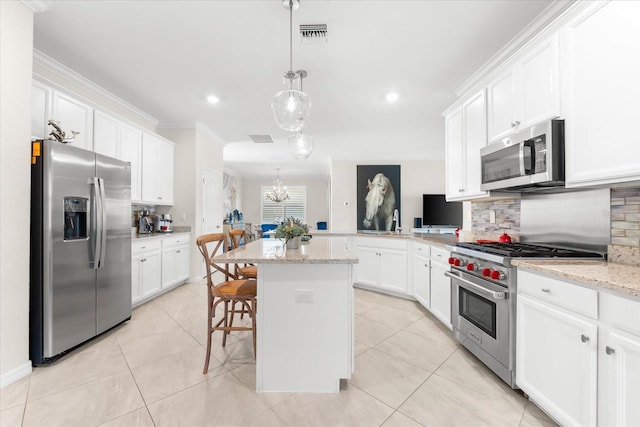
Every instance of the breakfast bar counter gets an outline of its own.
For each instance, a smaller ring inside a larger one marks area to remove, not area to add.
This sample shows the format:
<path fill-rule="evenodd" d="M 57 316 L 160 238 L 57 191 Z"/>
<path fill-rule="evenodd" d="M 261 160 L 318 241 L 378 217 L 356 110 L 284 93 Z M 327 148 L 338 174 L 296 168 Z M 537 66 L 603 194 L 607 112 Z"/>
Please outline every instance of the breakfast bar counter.
<path fill-rule="evenodd" d="M 316 236 L 308 242 L 303 242 L 298 249 L 284 249 L 282 240 L 274 239 L 261 239 L 214 258 L 218 262 L 239 263 L 252 263 L 257 265 L 258 276 L 257 315 L 256 392 L 319 392 L 334 393 L 340 390 L 340 380 L 350 379 L 353 371 L 354 323 L 352 265 L 359 261 L 352 251 L 346 237 Z"/>

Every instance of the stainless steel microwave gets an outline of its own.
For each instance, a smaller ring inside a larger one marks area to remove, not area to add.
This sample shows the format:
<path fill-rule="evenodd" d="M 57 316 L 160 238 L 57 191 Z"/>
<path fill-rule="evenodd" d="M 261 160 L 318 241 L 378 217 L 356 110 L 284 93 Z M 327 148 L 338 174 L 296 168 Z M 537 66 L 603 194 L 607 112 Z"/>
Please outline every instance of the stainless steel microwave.
<path fill-rule="evenodd" d="M 553 187 L 564 186 L 564 120 L 553 119 L 525 129 L 500 141 L 490 144 L 480 150 L 482 179 L 481 190 L 497 190 L 528 191 Z"/>

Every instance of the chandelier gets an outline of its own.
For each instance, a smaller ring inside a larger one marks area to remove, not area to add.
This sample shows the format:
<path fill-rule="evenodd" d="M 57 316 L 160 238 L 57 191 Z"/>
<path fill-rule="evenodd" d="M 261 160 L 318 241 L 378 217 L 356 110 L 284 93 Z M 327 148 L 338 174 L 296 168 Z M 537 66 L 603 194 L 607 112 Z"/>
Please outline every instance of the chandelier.
<path fill-rule="evenodd" d="M 299 0 L 283 0 L 284 7 L 289 9 L 290 13 L 290 65 L 289 70 L 284 75 L 285 84 L 287 84 L 287 89 L 279 92 L 272 99 L 271 105 L 274 118 L 280 128 L 286 131 L 297 132 L 301 130 L 308 115 L 311 105 L 309 97 L 306 93 L 302 91 L 301 82 L 302 78 L 307 77 L 307 72 L 303 70 L 293 71 L 292 58 L 292 14 L 294 9 L 298 9 L 299 5 Z"/>
<path fill-rule="evenodd" d="M 266 198 L 276 203 L 284 202 L 282 201 L 289 199 L 289 195 L 286 188 L 283 184 L 279 177 L 279 169 L 277 169 L 277 176 L 273 183 L 272 191 L 266 192 Z"/>

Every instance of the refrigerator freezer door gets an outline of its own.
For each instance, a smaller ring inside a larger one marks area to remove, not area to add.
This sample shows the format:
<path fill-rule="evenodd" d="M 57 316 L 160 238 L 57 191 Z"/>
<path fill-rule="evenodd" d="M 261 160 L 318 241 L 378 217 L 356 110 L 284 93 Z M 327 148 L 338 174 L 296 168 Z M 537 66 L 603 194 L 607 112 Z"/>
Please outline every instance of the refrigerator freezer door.
<path fill-rule="evenodd" d="M 98 232 L 98 238 L 107 237 L 101 242 L 102 252 L 100 266 L 96 269 L 97 275 L 97 334 L 101 333 L 131 317 L 131 234 L 130 163 L 122 162 L 103 155 L 96 154 L 96 176 L 102 183 L 104 191 L 99 191 L 105 196 L 102 202 L 106 215 L 103 222 L 107 233 Z"/>
<path fill-rule="evenodd" d="M 92 267 L 93 257 L 93 239 L 91 215 L 93 195 L 91 183 L 95 172 L 95 154 L 72 146 L 45 141 L 43 192 L 42 196 L 43 232 L 42 324 L 43 358 L 52 357 L 81 343 L 94 336 L 96 327 L 95 271 Z M 81 230 L 72 238 L 65 236 L 65 228 L 79 226 L 69 218 L 69 201 L 76 203 L 87 202 L 88 219 L 83 227 L 88 227 L 88 230 Z"/>

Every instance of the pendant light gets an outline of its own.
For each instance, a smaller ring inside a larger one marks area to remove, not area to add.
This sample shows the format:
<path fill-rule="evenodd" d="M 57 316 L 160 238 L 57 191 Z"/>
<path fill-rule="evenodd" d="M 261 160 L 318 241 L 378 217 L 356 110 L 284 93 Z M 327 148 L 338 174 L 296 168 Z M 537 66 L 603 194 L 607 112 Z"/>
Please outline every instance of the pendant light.
<path fill-rule="evenodd" d="M 293 71 L 292 58 L 292 16 L 293 10 L 299 7 L 299 0 L 283 0 L 284 7 L 289 9 L 290 13 L 290 69 L 284 75 L 284 79 L 287 89 L 279 92 L 274 96 L 271 102 L 272 111 L 276 122 L 281 129 L 294 132 L 301 130 L 308 115 L 311 105 L 309 96 L 301 90 L 301 79 L 308 75 L 305 70 Z"/>
<path fill-rule="evenodd" d="M 302 160 L 307 159 L 311 154 L 313 150 L 314 137 L 306 133 L 304 124 L 297 134 L 288 137 L 290 151 L 293 157 Z M 297 72 L 300 76 L 300 87 L 302 91 L 302 80 L 306 75 L 306 71 L 302 70 L 298 70 Z"/>
<path fill-rule="evenodd" d="M 291 153 L 294 158 L 302 160 L 307 159 L 311 154 L 313 150 L 314 137 L 304 132 L 304 129 L 301 129 L 301 131 L 294 135 L 289 136 L 288 138 L 290 150 Z"/>
<path fill-rule="evenodd" d="M 280 203 L 290 198 L 286 188 L 283 184 L 279 177 L 279 167 L 277 170 L 277 176 L 273 183 L 272 191 L 266 193 L 266 198 L 276 203 Z"/>

